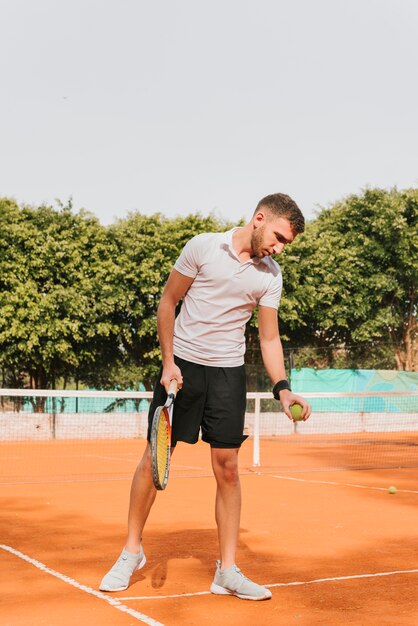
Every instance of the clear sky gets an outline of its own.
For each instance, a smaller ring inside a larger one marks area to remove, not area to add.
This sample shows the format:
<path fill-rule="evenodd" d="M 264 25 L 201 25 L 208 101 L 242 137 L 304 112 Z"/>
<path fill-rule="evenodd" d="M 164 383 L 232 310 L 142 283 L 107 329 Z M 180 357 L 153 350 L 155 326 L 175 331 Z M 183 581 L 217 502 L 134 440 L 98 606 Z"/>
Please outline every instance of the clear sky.
<path fill-rule="evenodd" d="M 106 225 L 135 209 L 147 214 L 160 211 L 171 217 L 196 211 L 234 220 L 249 216 L 261 196 L 281 190 L 291 195 L 309 218 L 315 210 L 366 186 L 405 188 L 418 185 L 418 43 L 418 2 L 414 0 L 71 0 L 0 0 L 0 194 L 32 205 L 72 197 L 76 208 L 88 208 Z"/>

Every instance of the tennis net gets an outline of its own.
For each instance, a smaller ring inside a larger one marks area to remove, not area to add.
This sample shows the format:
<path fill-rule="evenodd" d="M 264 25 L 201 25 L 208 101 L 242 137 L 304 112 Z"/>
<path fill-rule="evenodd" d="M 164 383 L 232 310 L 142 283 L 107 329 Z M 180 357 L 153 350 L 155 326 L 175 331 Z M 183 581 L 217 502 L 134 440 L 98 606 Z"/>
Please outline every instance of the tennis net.
<path fill-rule="evenodd" d="M 104 479 L 121 479 L 132 476 L 142 452 L 141 444 L 146 438 L 149 401 L 152 396 L 151 392 L 53 390 L 0 389 L 0 482 L 25 482 Z"/>
<path fill-rule="evenodd" d="M 326 470 L 418 467 L 418 392 L 376 392 L 338 393 L 326 392 L 304 393 L 303 397 L 309 401 L 312 407 L 312 415 L 308 421 L 292 422 L 282 413 L 276 411 L 270 393 L 248 393 L 248 401 L 253 403 L 253 409 L 248 414 L 248 428 L 253 437 L 253 465 L 257 467 L 288 470 Z"/>
<path fill-rule="evenodd" d="M 87 391 L 0 389 L 0 482 L 25 482 L 131 478 L 145 445 L 151 392 Z M 418 467 L 418 392 L 377 393 L 303 393 L 313 407 L 312 417 L 306 422 L 290 422 L 270 393 L 248 393 L 245 431 L 253 445 L 244 444 L 240 457 L 242 471 L 270 472 L 409 467 Z M 187 465 L 177 465 L 178 452 L 173 458 L 172 476 L 205 476 L 211 473 L 206 445 L 187 447 Z"/>

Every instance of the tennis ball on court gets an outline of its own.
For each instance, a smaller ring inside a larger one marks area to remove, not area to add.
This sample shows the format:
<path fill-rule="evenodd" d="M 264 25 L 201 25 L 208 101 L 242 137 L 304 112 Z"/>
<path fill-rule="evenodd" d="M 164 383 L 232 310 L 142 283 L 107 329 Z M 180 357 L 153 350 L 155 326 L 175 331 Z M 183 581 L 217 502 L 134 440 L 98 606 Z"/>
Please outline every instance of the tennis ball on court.
<path fill-rule="evenodd" d="M 299 404 L 295 403 L 290 406 L 290 412 L 292 416 L 293 421 L 299 421 L 303 419 L 302 416 L 302 406 Z"/>
<path fill-rule="evenodd" d="M 389 494 L 395 494 L 397 491 L 396 487 L 394 486 L 390 486 L 388 490 Z"/>

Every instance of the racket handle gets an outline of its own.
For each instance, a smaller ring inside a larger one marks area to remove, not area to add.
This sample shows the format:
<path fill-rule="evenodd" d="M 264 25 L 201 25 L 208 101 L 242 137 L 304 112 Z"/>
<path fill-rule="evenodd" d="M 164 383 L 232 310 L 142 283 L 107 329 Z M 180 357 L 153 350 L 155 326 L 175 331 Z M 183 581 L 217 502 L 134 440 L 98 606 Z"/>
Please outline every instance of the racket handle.
<path fill-rule="evenodd" d="M 172 379 L 170 382 L 167 394 L 169 395 L 167 396 L 172 396 L 175 398 L 177 393 L 178 387 L 178 382 L 176 379 Z"/>

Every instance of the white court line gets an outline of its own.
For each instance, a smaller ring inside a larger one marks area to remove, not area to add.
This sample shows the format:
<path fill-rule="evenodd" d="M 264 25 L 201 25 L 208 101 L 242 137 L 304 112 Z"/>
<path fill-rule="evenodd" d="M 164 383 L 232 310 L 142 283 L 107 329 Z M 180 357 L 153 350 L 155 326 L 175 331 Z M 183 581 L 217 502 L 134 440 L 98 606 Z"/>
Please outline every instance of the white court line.
<path fill-rule="evenodd" d="M 196 470 L 209 471 L 209 468 L 196 467 L 192 466 L 182 465 L 178 465 L 174 463 L 170 463 L 171 470 L 172 469 L 187 469 Z"/>
<path fill-rule="evenodd" d="M 369 578 L 380 577 L 404 574 L 418 573 L 418 569 L 414 569 L 410 570 L 404 570 L 353 575 L 338 577 L 326 578 L 303 581 L 297 581 L 282 583 L 265 584 L 264 586 L 268 588 L 283 587 L 300 586 L 327 582 L 331 582 Z M 193 593 L 177 594 L 162 596 L 135 596 L 119 598 L 125 601 L 138 600 L 150 600 L 171 599 L 206 595 L 210 595 L 211 591 L 205 591 Z"/>
<path fill-rule="evenodd" d="M 40 480 L 14 481 L 0 482 L 0 485 L 6 486 L 15 485 L 56 484 L 67 484 L 90 483 L 104 482 L 127 481 L 132 481 L 132 476 L 130 475 L 126 477 L 112 478 L 82 478 L 64 479 L 60 479 Z"/>
<path fill-rule="evenodd" d="M 100 455 L 85 455 L 86 457 L 100 459 L 115 461 L 126 461 L 130 463 L 139 463 L 139 459 L 133 459 L 113 457 L 106 456 Z M 190 470 L 209 471 L 209 468 L 205 468 L 185 465 L 179 465 L 174 463 L 170 463 L 171 469 L 186 469 Z"/>
<path fill-rule="evenodd" d="M 211 595 L 211 591 L 203 591 L 199 592 L 194 592 L 179 594 L 175 594 L 162 596 L 158 595 L 154 596 L 143 596 L 121 597 L 117 599 L 127 601 L 134 600 L 150 600 L 171 599 L 191 597 L 202 596 L 207 595 Z"/>
<path fill-rule="evenodd" d="M 44 564 L 7 545 L 0 544 L 0 548 L 12 554 L 29 563 L 45 573 L 49 574 L 74 587 L 108 603 L 116 609 L 133 617 L 139 621 L 149 625 L 150 626 L 164 626 L 163 624 L 146 615 L 132 609 L 121 603 L 119 599 L 106 595 L 92 588 L 82 584 L 73 579 L 58 572 L 48 567 Z"/>
<path fill-rule="evenodd" d="M 125 461 L 131 463 L 139 463 L 139 459 L 135 458 L 130 459 L 127 457 L 115 457 L 100 455 L 90 454 L 84 455 L 85 458 L 101 459 L 115 461 Z M 81 458 L 76 455 L 71 455 L 73 456 L 67 457 L 70 458 Z"/>
<path fill-rule="evenodd" d="M 282 587 L 314 584 L 318 583 L 339 581 L 360 579 L 369 578 L 380 577 L 404 574 L 414 573 L 418 573 L 418 569 L 414 569 L 412 570 L 401 570 L 389 572 L 380 572 L 372 574 L 362 574 L 328 578 L 318 579 L 307 581 L 298 581 L 287 583 L 280 583 L 265 585 L 267 587 Z"/>
<path fill-rule="evenodd" d="M 378 490 L 387 492 L 389 488 L 385 487 L 377 487 L 362 485 L 347 483 L 342 483 L 330 481 L 322 481 L 309 479 L 305 479 L 285 476 L 279 475 L 273 475 L 272 478 L 297 481 L 300 482 L 314 483 L 321 484 L 342 486 L 346 486 L 364 489 Z M 402 489 L 397 489 L 397 493 L 411 493 L 418 494 L 418 491 Z"/>
<path fill-rule="evenodd" d="M 68 484 L 91 483 L 126 481 L 132 481 L 132 475 L 130 474 L 125 477 L 103 477 L 99 478 L 95 477 L 85 478 L 76 478 L 66 479 L 62 478 L 52 479 L 44 479 L 0 481 L 0 486 L 46 484 Z M 174 470 L 176 470 L 178 466 L 173 468 L 173 474 L 170 480 L 185 479 L 192 479 L 194 480 L 202 478 L 202 476 L 194 476 L 190 475 L 186 476 L 178 476 L 174 474 Z M 193 469 L 198 469 L 206 472 L 210 472 L 210 469 L 200 468 L 190 468 Z M 203 477 L 206 478 L 213 475 L 209 473 Z"/>

